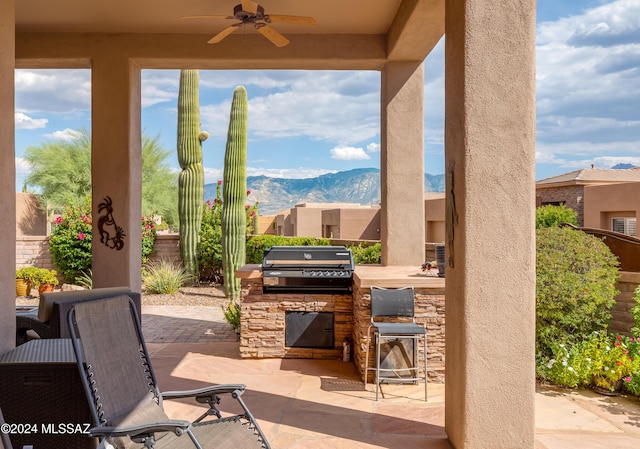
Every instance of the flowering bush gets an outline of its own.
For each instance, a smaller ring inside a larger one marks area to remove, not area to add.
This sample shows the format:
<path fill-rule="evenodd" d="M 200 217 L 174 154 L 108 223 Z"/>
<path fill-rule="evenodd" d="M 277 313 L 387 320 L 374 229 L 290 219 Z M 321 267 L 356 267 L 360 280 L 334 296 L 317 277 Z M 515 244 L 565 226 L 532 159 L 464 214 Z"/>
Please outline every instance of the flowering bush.
<path fill-rule="evenodd" d="M 221 194 L 222 181 L 219 180 L 216 189 L 216 199 L 206 201 L 203 206 L 203 214 L 200 233 L 200 242 L 198 250 L 198 254 L 201 273 L 201 278 L 212 280 L 219 283 L 222 281 L 222 246 L 221 241 L 222 237 L 221 218 L 222 199 Z M 254 231 L 255 219 L 258 212 L 258 203 L 256 202 L 253 206 L 247 205 L 245 206 L 247 217 L 247 226 L 246 233 L 250 236 Z M 248 196 L 251 191 L 247 191 Z"/>
<path fill-rule="evenodd" d="M 72 282 L 85 271 L 91 268 L 92 256 L 91 250 L 92 238 L 92 226 L 91 203 L 89 198 L 80 206 L 69 205 L 65 206 L 62 214 L 54 220 L 54 226 L 50 238 L 50 250 L 53 262 L 66 281 Z"/>
<path fill-rule="evenodd" d="M 73 205 L 68 205 L 63 208 L 63 213 L 54 220 L 54 226 L 50 238 L 50 251 L 54 263 L 66 281 L 74 283 L 91 270 L 92 260 L 92 226 L 91 199 L 87 198 L 83 204 L 77 206 Z M 156 232 L 152 216 L 142 217 L 142 262 L 145 263 L 152 252 L 156 236 Z"/>
<path fill-rule="evenodd" d="M 571 346 L 560 344 L 554 348 L 554 356 L 548 362 L 543 371 L 543 377 L 557 384 L 573 388 L 591 385 L 613 391 L 616 387 L 618 382 L 623 381 L 627 389 L 636 395 L 640 384 L 640 345 L 634 338 L 617 335 L 613 337 L 608 335 L 606 331 L 598 331 L 592 333 L 583 341 Z"/>

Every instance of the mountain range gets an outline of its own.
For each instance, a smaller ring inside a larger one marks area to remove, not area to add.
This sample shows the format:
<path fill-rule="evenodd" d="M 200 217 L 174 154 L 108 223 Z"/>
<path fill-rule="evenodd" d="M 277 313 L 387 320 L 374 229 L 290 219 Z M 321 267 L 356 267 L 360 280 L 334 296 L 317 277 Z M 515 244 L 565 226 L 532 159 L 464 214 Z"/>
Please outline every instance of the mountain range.
<path fill-rule="evenodd" d="M 250 202 L 259 202 L 259 214 L 264 215 L 274 215 L 282 211 L 287 210 L 301 203 L 331 203 L 336 202 L 357 203 L 363 205 L 376 205 L 380 203 L 380 170 L 373 168 L 363 168 L 327 174 L 312 178 L 297 179 L 275 178 L 264 176 L 247 176 L 247 188 L 251 193 L 249 197 Z M 424 190 L 430 192 L 444 192 L 445 188 L 444 174 L 438 175 L 424 174 Z M 213 200 L 216 196 L 216 183 L 205 185 L 204 200 Z"/>

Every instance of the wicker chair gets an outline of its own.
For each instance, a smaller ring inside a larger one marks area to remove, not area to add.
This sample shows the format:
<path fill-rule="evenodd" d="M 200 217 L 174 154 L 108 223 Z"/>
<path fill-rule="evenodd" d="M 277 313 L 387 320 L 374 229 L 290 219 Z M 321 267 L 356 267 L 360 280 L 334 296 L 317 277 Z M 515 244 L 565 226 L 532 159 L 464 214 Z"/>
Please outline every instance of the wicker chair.
<path fill-rule="evenodd" d="M 108 447 L 108 443 L 118 448 L 197 448 L 201 449 L 270 448 L 263 433 L 241 397 L 245 389 L 244 385 L 218 385 L 190 391 L 160 393 L 151 364 L 133 302 L 126 295 L 107 299 L 85 302 L 76 304 L 68 315 L 68 323 L 80 373 L 95 425 L 90 434 L 101 439 L 101 447 Z M 179 420 L 170 420 L 163 410 L 163 400 L 193 397 L 197 402 L 210 405 L 205 413 L 194 422 Z M 237 400 L 244 412 L 236 416 L 222 417 L 217 407 L 223 394 L 228 394 Z"/>
<path fill-rule="evenodd" d="M 28 341 L 28 332 L 36 333 L 36 338 L 48 339 L 53 338 L 70 338 L 66 320 L 69 311 L 75 303 L 125 294 L 133 299 L 140 313 L 141 297 L 139 293 L 133 292 L 127 287 L 108 287 L 88 290 L 63 291 L 41 294 L 37 314 L 16 314 L 16 347 Z"/>

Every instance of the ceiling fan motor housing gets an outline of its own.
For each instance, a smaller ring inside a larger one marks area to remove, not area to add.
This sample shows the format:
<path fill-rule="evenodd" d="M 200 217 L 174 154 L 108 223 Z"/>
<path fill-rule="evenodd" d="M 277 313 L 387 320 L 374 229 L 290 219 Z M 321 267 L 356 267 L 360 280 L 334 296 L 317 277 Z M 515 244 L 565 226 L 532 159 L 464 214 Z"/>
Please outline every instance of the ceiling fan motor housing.
<path fill-rule="evenodd" d="M 256 14 L 254 14 L 243 10 L 242 6 L 243 5 L 239 4 L 234 7 L 234 18 L 243 22 L 244 23 L 250 22 L 254 22 L 257 20 L 265 20 L 264 12 L 264 8 L 262 6 L 258 5 Z"/>

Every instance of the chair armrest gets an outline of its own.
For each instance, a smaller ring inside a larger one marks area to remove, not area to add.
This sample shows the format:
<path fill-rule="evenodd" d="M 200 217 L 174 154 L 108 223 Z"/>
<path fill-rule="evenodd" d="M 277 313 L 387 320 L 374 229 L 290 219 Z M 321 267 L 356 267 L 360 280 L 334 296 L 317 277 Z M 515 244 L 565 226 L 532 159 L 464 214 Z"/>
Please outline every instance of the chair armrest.
<path fill-rule="evenodd" d="M 129 426 L 100 426 L 91 428 L 89 431 L 90 436 L 95 437 L 126 437 L 124 436 L 134 437 L 138 435 L 146 435 L 158 432 L 173 432 L 179 436 L 185 433 L 191 426 L 190 421 L 178 420 L 168 420 Z"/>
<path fill-rule="evenodd" d="M 173 399 L 194 397 L 196 402 L 209 405 L 209 409 L 193 422 L 199 422 L 206 417 L 215 415 L 218 419 L 222 417 L 220 411 L 217 407 L 221 400 L 220 394 L 229 394 L 239 402 L 246 411 L 246 408 L 240 396 L 243 394 L 246 387 L 244 384 L 224 384 L 205 387 L 200 389 L 185 391 L 171 391 L 159 394 L 162 399 Z"/>
<path fill-rule="evenodd" d="M 210 397 L 219 394 L 232 394 L 235 392 L 242 394 L 246 388 L 246 386 L 242 384 L 224 384 L 222 385 L 217 385 L 205 387 L 200 389 L 181 391 L 169 391 L 161 393 L 162 399 L 173 399 L 194 397 L 197 399 Z"/>
<path fill-rule="evenodd" d="M 58 330 L 53 328 L 49 323 L 45 323 L 38 320 L 35 316 L 29 315 L 16 315 L 16 329 L 19 333 L 21 331 L 31 330 L 35 331 L 41 338 L 45 339 L 54 338 L 58 338 Z"/>

